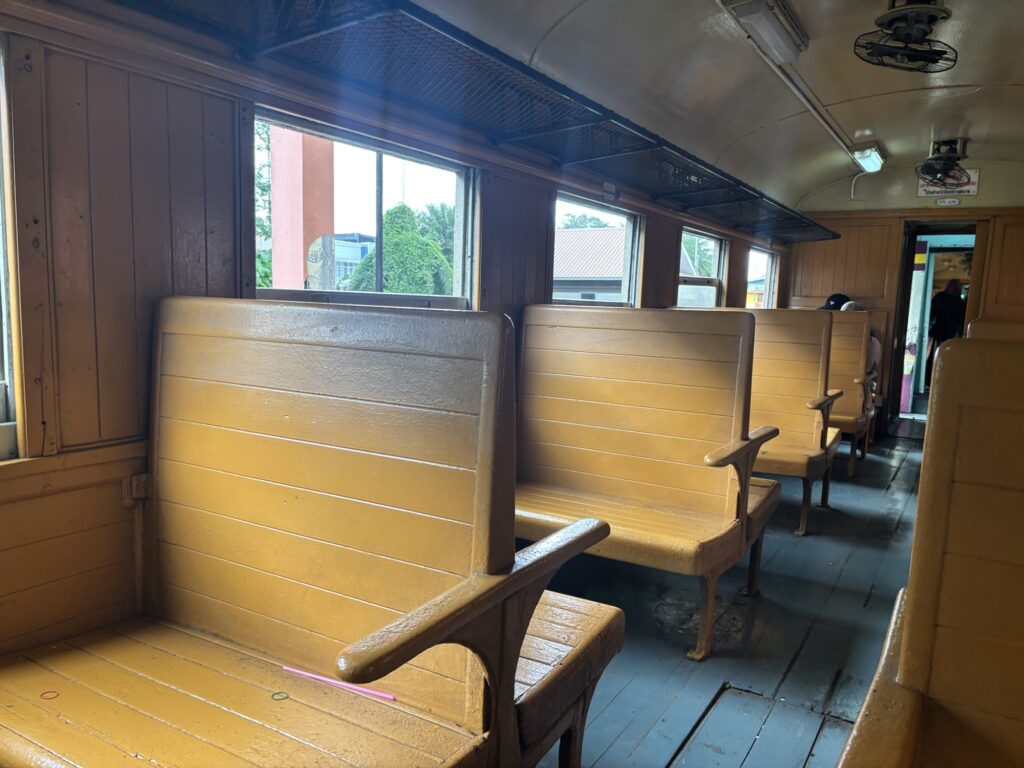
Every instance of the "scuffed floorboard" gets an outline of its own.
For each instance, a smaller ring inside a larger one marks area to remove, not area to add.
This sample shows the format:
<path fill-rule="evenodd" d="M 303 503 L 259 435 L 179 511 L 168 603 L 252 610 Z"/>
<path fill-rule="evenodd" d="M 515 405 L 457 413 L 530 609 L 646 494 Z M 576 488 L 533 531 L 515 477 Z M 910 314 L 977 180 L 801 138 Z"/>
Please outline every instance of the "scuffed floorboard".
<path fill-rule="evenodd" d="M 907 580 L 920 462 L 920 443 L 890 439 L 876 448 L 851 481 L 847 478 L 845 449 L 837 456 L 832 479 L 832 509 L 815 508 L 811 520 L 811 535 L 801 539 L 791 535 L 799 516 L 800 482 L 783 478 L 783 499 L 766 535 L 760 597 L 745 597 L 746 566 L 736 567 L 719 579 L 715 654 L 702 664 L 689 661 L 684 654 L 695 642 L 698 599 L 697 580 L 592 557 L 579 558 L 560 572 L 552 588 L 623 607 L 627 620 L 625 648 L 604 673 L 591 707 L 584 747 L 584 766 L 600 768 L 648 768 L 706 766 L 721 768 L 819 768 L 834 766 L 868 688 L 879 655 L 895 594 Z M 548 768 L 558 765 L 555 749 L 540 764 Z"/>

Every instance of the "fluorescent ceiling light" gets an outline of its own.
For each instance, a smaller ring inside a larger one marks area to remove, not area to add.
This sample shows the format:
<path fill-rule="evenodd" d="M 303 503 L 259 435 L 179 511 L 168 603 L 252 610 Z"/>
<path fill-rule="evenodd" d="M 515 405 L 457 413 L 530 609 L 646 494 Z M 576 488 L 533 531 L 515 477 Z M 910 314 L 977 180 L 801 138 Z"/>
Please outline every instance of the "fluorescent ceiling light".
<path fill-rule="evenodd" d="M 768 0 L 726 0 L 726 5 L 744 29 L 772 61 L 777 65 L 788 64 L 796 60 L 801 51 L 801 45 L 779 19 Z"/>
<path fill-rule="evenodd" d="M 865 173 L 875 173 L 880 171 L 884 165 L 885 159 L 876 143 L 864 146 L 853 148 L 852 153 L 853 157 Z"/>

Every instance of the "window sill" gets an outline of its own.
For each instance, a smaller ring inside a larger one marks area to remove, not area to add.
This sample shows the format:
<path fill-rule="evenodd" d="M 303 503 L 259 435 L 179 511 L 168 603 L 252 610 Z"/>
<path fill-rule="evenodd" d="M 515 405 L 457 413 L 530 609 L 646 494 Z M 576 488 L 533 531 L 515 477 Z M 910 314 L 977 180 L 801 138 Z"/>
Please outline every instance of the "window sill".
<path fill-rule="evenodd" d="M 467 298 L 459 296 L 443 296 L 412 294 L 403 294 L 287 289 L 257 288 L 255 298 L 266 300 L 355 305 L 389 306 L 394 307 L 467 310 L 471 308 Z"/>

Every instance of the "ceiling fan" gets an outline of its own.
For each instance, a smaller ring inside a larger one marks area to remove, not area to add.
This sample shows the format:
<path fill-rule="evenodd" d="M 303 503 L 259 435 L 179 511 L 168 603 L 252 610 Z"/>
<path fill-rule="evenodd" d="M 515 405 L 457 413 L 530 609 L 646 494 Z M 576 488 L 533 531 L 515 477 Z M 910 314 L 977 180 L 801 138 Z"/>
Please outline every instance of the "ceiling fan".
<path fill-rule="evenodd" d="M 944 7 L 942 0 L 890 0 L 890 9 L 875 20 L 877 30 L 860 35 L 855 42 L 855 52 L 858 57 L 874 65 L 914 72 L 935 73 L 949 70 L 957 64 L 958 54 L 954 47 L 940 40 L 929 38 L 936 26 L 947 21 L 952 15 L 952 11 Z"/>
<path fill-rule="evenodd" d="M 931 155 L 915 169 L 919 178 L 931 185 L 947 189 L 958 189 L 968 185 L 971 181 L 969 173 L 960 166 L 960 161 L 967 158 L 966 149 L 968 139 L 964 138 L 938 140 L 933 142 Z"/>

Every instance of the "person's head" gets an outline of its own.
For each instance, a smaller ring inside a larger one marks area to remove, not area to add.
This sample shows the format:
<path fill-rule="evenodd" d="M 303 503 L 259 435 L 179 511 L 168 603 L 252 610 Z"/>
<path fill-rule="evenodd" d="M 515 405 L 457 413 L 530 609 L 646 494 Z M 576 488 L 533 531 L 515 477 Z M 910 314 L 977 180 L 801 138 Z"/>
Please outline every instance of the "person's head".
<path fill-rule="evenodd" d="M 841 311 L 858 311 L 863 312 L 867 311 L 865 307 L 855 301 L 850 300 L 841 306 Z"/>
<path fill-rule="evenodd" d="M 960 297 L 961 292 L 962 283 L 959 279 L 954 278 L 948 281 L 943 292 Z"/>
<path fill-rule="evenodd" d="M 837 311 L 841 309 L 843 305 L 851 301 L 850 297 L 841 293 L 837 293 L 829 296 L 824 305 L 818 309 Z"/>

